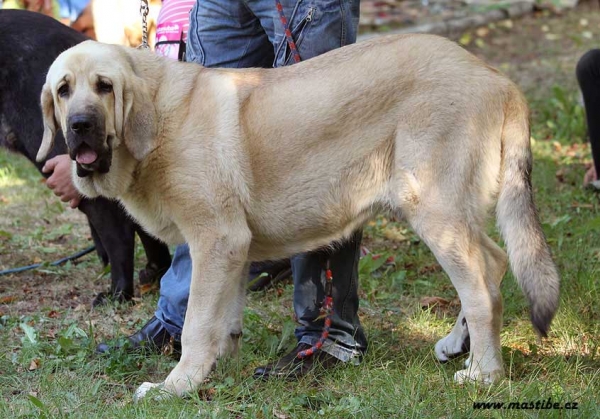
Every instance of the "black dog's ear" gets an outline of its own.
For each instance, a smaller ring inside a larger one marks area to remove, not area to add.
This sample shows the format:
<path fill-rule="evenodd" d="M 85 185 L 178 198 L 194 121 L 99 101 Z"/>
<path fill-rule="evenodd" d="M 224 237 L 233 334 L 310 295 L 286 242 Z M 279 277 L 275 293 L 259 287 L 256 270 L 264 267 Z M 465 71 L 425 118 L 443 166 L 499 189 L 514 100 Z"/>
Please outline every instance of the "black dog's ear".
<path fill-rule="evenodd" d="M 143 160 L 153 149 L 156 133 L 156 116 L 153 101 L 145 80 L 134 74 L 130 74 L 122 80 L 113 80 L 115 99 L 115 117 L 116 129 L 125 145 L 134 158 L 139 161 Z"/>
<path fill-rule="evenodd" d="M 47 82 L 43 87 L 41 97 L 41 103 L 44 129 L 42 142 L 35 161 L 40 162 L 44 161 L 52 148 L 54 144 L 54 140 L 58 124 L 55 117 L 53 96 L 49 85 Z"/>

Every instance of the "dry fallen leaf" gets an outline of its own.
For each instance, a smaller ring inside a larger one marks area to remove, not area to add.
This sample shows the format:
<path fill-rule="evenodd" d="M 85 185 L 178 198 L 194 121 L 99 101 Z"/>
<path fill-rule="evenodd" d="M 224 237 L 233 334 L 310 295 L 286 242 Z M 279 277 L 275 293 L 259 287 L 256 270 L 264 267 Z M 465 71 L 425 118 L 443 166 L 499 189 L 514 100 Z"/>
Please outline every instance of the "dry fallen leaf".
<path fill-rule="evenodd" d="M 472 37 L 470 33 L 464 33 L 460 38 L 458 42 L 462 45 L 467 46 L 471 43 L 472 39 Z"/>
<path fill-rule="evenodd" d="M 57 311 L 53 310 L 48 313 L 48 317 L 52 318 L 56 318 L 60 317 L 60 315 Z"/>
<path fill-rule="evenodd" d="M 590 209 L 594 209 L 594 205 L 593 204 L 589 204 L 583 203 L 573 202 L 571 206 L 573 208 L 579 208 Z"/>
<path fill-rule="evenodd" d="M 33 358 L 28 368 L 29 371 L 33 371 L 38 369 L 40 367 L 41 361 L 39 358 L 35 358 L 34 360 Z"/>
<path fill-rule="evenodd" d="M 286 419 L 290 417 L 284 413 L 277 411 L 274 407 L 273 412 L 273 414 L 276 418 L 281 419 Z"/>
<path fill-rule="evenodd" d="M 13 302 L 17 300 L 18 299 L 17 296 L 5 296 L 0 298 L 0 304 L 8 304 Z"/>
<path fill-rule="evenodd" d="M 384 230 L 384 237 L 390 240 L 397 242 L 403 242 L 407 240 L 407 237 L 398 229 L 391 227 L 389 227 Z"/>
<path fill-rule="evenodd" d="M 139 288 L 140 292 L 141 295 L 145 295 L 145 294 L 157 291 L 159 288 L 159 284 L 157 283 L 149 283 L 147 284 L 140 284 Z"/>
<path fill-rule="evenodd" d="M 489 34 L 490 30 L 488 28 L 484 27 L 481 27 L 476 30 L 476 35 L 480 37 L 485 37 Z"/>
<path fill-rule="evenodd" d="M 420 301 L 422 309 L 423 308 L 428 308 L 436 305 L 439 306 L 444 306 L 449 305 L 450 301 L 441 297 L 431 296 L 427 297 L 423 297 Z"/>
<path fill-rule="evenodd" d="M 201 400 L 206 401 L 211 401 L 214 397 L 216 393 L 216 389 L 214 388 L 210 388 L 206 389 L 201 389 L 198 391 L 198 395 L 199 395 Z"/>
<path fill-rule="evenodd" d="M 426 265 L 420 268 L 419 271 L 419 275 L 427 275 L 432 273 L 441 271 L 441 267 L 439 264 L 435 263 L 434 264 Z"/>

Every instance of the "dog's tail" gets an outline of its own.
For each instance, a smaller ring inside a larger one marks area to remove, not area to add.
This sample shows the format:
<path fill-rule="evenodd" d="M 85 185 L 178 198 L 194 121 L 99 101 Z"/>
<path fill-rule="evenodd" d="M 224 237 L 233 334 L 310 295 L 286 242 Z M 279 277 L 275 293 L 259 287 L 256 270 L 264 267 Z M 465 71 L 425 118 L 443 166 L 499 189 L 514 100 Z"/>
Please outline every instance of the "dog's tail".
<path fill-rule="evenodd" d="M 550 250 L 545 238 L 533 200 L 531 181 L 532 155 L 530 145 L 529 110 L 523 95 L 516 87 L 511 86 L 505 105 L 505 117 L 502 135 L 502 162 L 500 191 L 496 208 L 498 224 L 506 244 L 512 270 L 519 284 L 530 303 L 531 319 L 535 329 L 542 336 L 546 336 L 551 322 L 558 308 L 560 279 L 557 269 L 552 259 Z"/>

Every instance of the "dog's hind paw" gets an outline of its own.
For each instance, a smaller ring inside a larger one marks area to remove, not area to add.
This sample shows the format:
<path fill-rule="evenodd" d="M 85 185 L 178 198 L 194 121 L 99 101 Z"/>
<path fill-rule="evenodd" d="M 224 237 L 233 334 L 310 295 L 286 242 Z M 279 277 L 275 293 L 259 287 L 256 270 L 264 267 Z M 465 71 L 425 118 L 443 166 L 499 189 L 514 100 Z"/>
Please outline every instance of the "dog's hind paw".
<path fill-rule="evenodd" d="M 435 354 L 437 358 L 440 362 L 446 362 L 452 359 L 467 353 L 469 353 L 470 345 L 470 341 L 468 333 L 465 338 L 457 339 L 451 334 L 441 339 L 435 344 Z"/>
<path fill-rule="evenodd" d="M 136 403 L 146 396 L 149 391 L 156 389 L 156 390 L 151 392 L 154 393 L 153 400 L 163 400 L 172 396 L 173 395 L 164 389 L 164 383 L 155 383 L 145 382 L 138 387 L 134 394 L 133 399 L 134 403 Z"/>
<path fill-rule="evenodd" d="M 475 382 L 480 384 L 489 385 L 493 384 L 498 382 L 504 378 L 504 372 L 502 369 L 498 370 L 494 370 L 489 372 L 482 372 L 484 371 L 468 368 L 463 370 L 457 371 L 454 375 L 454 381 L 459 384 L 463 384 L 469 382 Z"/>

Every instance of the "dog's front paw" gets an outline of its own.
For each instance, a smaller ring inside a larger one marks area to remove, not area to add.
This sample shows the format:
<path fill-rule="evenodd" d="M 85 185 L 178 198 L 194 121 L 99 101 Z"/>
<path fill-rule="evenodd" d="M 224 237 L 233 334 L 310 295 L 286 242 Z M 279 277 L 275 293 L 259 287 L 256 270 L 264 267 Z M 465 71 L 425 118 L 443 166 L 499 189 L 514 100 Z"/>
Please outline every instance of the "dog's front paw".
<path fill-rule="evenodd" d="M 110 292 L 99 292 L 96 296 L 92 302 L 92 307 L 97 307 L 105 305 L 115 301 L 121 303 L 133 303 L 132 297 L 119 292 L 114 294 Z"/>
<path fill-rule="evenodd" d="M 146 396 L 149 391 L 155 389 L 153 399 L 158 400 L 162 400 L 168 398 L 173 395 L 165 390 L 164 389 L 164 383 L 156 383 L 144 382 L 135 392 L 132 400 L 136 403 Z"/>
<path fill-rule="evenodd" d="M 457 371 L 454 375 L 454 381 L 459 384 L 463 384 L 469 382 L 475 382 L 480 384 L 489 385 L 493 384 L 498 382 L 504 378 L 504 371 L 501 369 L 487 372 L 472 368 L 468 368 L 463 370 Z"/>

